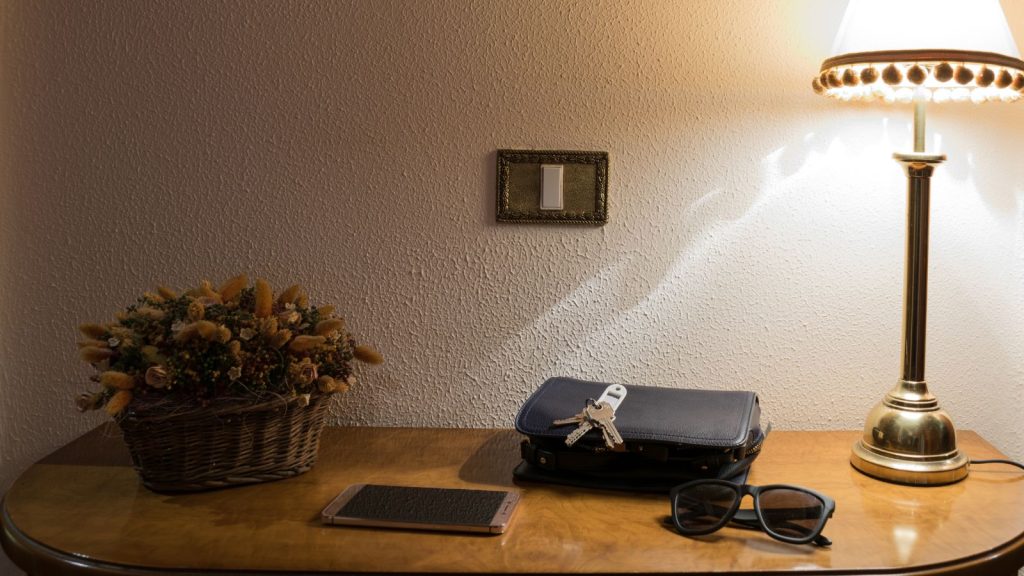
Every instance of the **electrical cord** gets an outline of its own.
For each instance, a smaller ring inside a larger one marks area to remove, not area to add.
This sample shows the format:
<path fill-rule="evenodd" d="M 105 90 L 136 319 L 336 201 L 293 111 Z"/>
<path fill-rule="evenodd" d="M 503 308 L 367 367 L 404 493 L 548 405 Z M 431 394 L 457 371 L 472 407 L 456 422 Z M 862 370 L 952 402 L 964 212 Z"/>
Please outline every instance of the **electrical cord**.
<path fill-rule="evenodd" d="M 969 463 L 970 465 L 981 464 L 1004 464 L 1008 465 L 1015 466 L 1024 470 L 1024 464 L 1014 461 L 1002 459 L 988 459 L 984 460 L 970 460 Z"/>

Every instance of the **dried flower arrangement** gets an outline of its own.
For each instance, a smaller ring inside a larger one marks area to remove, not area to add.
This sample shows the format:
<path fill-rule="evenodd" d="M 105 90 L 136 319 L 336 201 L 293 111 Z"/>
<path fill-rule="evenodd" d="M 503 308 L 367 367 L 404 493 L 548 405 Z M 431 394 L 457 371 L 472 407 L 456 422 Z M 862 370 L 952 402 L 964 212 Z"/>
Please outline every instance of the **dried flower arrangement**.
<path fill-rule="evenodd" d="M 79 343 L 80 357 L 99 371 L 91 379 L 101 385 L 101 391 L 82 394 L 76 403 L 81 411 L 102 408 L 115 417 L 124 413 L 125 409 L 156 405 L 168 400 L 199 406 L 224 398 L 259 399 L 272 395 L 295 397 L 308 402 L 310 394 L 342 392 L 354 383 L 352 359 L 376 365 L 384 361 L 379 353 L 366 345 L 356 345 L 332 306 L 312 306 L 298 284 L 286 289 L 275 299 L 268 283 L 260 279 L 250 288 L 246 275 L 239 275 L 215 290 L 209 281 L 180 295 L 166 286 L 145 294 L 108 324 L 84 324 L 79 328 L 87 338 Z"/>

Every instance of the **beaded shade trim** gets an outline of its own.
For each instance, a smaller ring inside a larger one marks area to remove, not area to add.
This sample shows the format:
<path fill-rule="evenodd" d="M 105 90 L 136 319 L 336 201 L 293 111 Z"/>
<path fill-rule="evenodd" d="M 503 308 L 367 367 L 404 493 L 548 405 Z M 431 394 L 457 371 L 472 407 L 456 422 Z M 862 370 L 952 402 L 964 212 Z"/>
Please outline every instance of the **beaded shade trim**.
<path fill-rule="evenodd" d="M 812 80 L 814 92 L 845 101 L 878 101 L 907 103 L 917 101 L 945 102 L 949 101 L 978 103 L 992 101 L 1012 102 L 1024 98 L 1024 61 L 994 53 L 945 50 L 911 50 L 846 54 L 824 60 L 819 75 Z"/>

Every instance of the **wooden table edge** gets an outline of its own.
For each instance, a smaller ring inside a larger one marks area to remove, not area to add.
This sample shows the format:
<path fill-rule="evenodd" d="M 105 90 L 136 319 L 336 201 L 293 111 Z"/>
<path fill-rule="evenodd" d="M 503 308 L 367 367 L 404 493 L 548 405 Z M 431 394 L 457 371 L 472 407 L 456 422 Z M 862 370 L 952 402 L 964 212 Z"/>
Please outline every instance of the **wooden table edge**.
<path fill-rule="evenodd" d="M 281 572 L 237 570 L 173 570 L 158 568 L 128 566 L 76 556 L 72 553 L 56 549 L 36 541 L 18 529 L 10 518 L 5 499 L 0 499 L 0 514 L 2 518 L 0 529 L 0 546 L 15 565 L 33 576 L 118 576 L 135 575 L 144 576 L 173 574 L 183 576 L 198 576 L 206 574 L 288 574 Z M 1005 571 L 1010 576 L 1017 574 L 1018 566 L 1024 563 L 1024 532 L 1014 539 L 994 548 L 956 562 L 937 565 L 926 565 L 910 570 L 835 571 L 829 570 L 812 573 L 837 575 L 848 574 L 894 574 L 928 576 L 970 576 L 984 571 L 988 573 Z M 530 573 L 535 576 L 541 576 L 545 573 Z M 377 576 L 384 576 L 384 573 L 373 573 Z M 439 572 L 431 576 L 444 576 Z M 760 573 L 737 573 L 738 574 L 766 574 Z M 690 576 L 701 576 L 693 572 Z"/>
<path fill-rule="evenodd" d="M 174 568 L 155 566 L 138 566 L 97 559 L 52 547 L 29 536 L 16 525 L 8 509 L 8 494 L 0 495 L 0 546 L 17 566 L 34 576 L 47 576 L 56 574 L 112 576 L 141 575 L 176 575 L 193 576 L 201 574 L 250 574 L 277 575 L 294 574 L 298 572 L 277 570 Z M 810 573 L 838 575 L 862 574 L 867 575 L 896 574 L 928 576 L 964 576 L 976 574 L 1001 574 L 1016 576 L 1018 569 L 1024 565 L 1024 531 L 993 547 L 958 559 L 907 567 L 848 570 L 826 568 Z M 402 572 L 347 572 L 322 570 L 302 573 L 319 574 L 402 574 Z M 477 572 L 477 574 L 528 574 L 535 576 L 546 574 L 566 574 L 546 570 L 542 572 Z M 734 574 L 782 574 L 777 570 L 757 572 L 743 571 Z M 631 574 L 664 576 L 671 573 L 653 572 L 640 572 Z M 575 574 L 602 574 L 610 576 L 616 572 L 571 572 Z M 441 576 L 445 574 L 468 574 L 463 572 L 431 572 L 431 576 Z M 23 480 L 20 475 L 11 489 Z M 46 462 L 45 457 L 34 465 Z M 693 576 L 704 573 L 683 573 Z M 500 432 L 506 429 L 486 429 Z"/>
<path fill-rule="evenodd" d="M 0 546 L 12 561 L 31 576 L 68 575 L 99 576 L 124 576 L 128 575 L 149 576 L 161 575 L 198 576 L 205 574 L 239 574 L 284 575 L 297 574 L 293 571 L 205 570 L 127 566 L 80 556 L 58 550 L 36 541 L 19 530 L 8 514 L 5 499 L 0 499 L 0 514 L 2 521 L 0 528 Z M 860 570 L 856 571 L 828 570 L 812 573 L 832 575 L 895 575 L 918 576 L 969 576 L 981 573 L 1003 573 L 1013 576 L 1024 561 L 1024 533 L 1020 533 L 1016 538 L 990 550 L 952 562 L 924 565 L 908 570 L 898 569 Z M 781 571 L 730 573 L 737 576 L 780 573 Z M 373 574 L 378 576 L 382 573 L 303 572 L 315 574 Z M 431 576 L 462 575 L 466 573 L 431 573 Z M 528 573 L 532 576 L 553 575 L 566 573 L 551 572 L 547 573 Z M 669 573 L 650 573 L 650 576 L 664 576 Z M 604 576 L 614 576 L 613 573 L 592 573 Z M 701 576 L 697 573 L 680 573 L 689 576 Z M 642 573 L 631 573 L 631 576 L 646 576 Z"/>

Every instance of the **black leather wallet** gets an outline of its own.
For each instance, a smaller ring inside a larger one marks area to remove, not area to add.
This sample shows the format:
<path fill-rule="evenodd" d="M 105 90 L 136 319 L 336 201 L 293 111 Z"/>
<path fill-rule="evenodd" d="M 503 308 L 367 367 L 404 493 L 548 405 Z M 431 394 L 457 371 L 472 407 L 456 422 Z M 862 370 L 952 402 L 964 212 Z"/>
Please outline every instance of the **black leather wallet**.
<path fill-rule="evenodd" d="M 723 478 L 744 481 L 747 470 L 760 451 L 765 435 L 761 428 L 759 401 L 754 392 L 683 389 L 626 385 L 627 394 L 615 413 L 615 425 L 625 443 L 613 450 L 607 448 L 600 431 L 592 430 L 571 447 L 565 446 L 565 440 L 575 426 L 554 426 L 553 421 L 578 414 L 589 401 L 597 399 L 609 384 L 559 377 L 547 380 L 522 406 L 516 418 L 516 429 L 527 436 L 521 447 L 523 462 L 514 473 L 515 479 L 629 490 L 662 491 L 682 482 L 699 478 Z"/>

